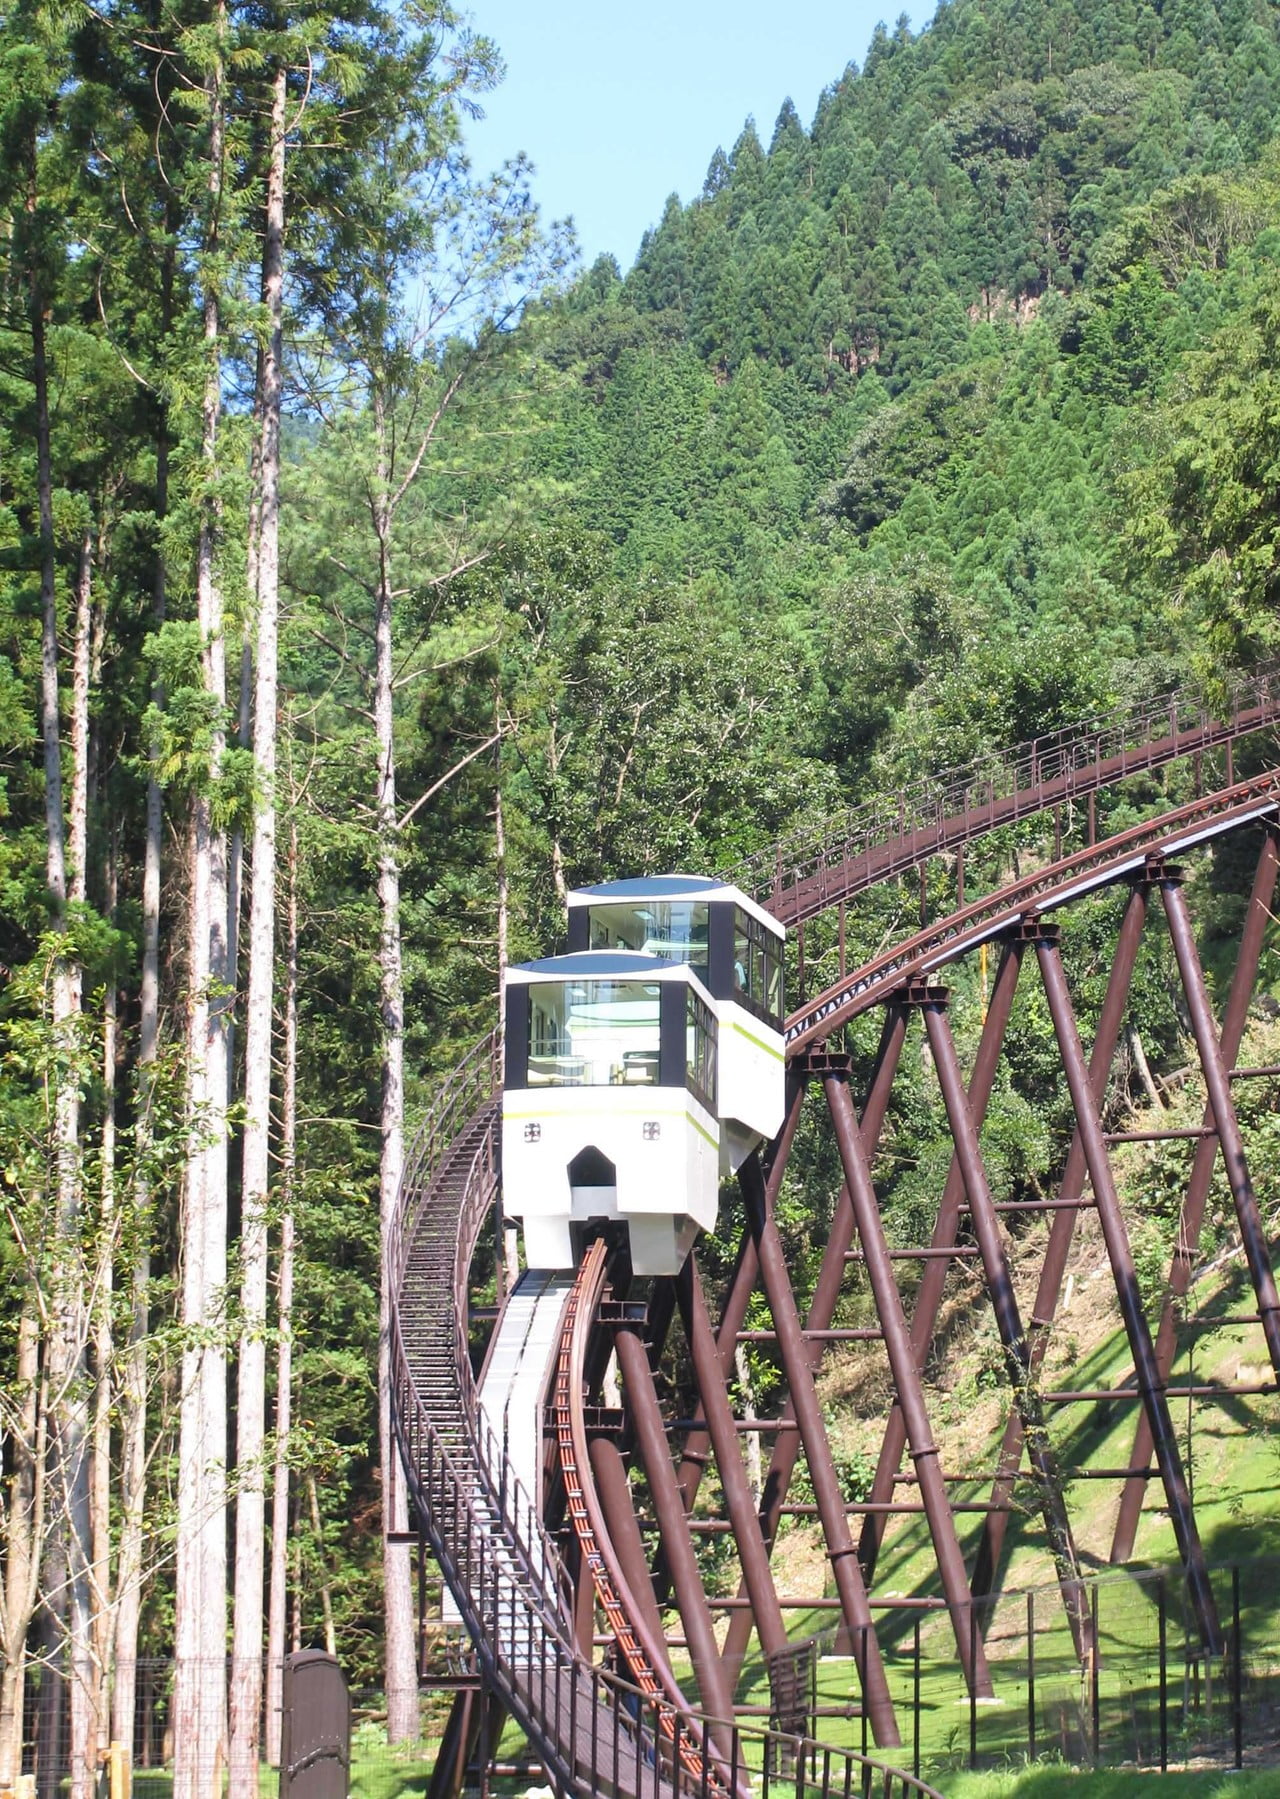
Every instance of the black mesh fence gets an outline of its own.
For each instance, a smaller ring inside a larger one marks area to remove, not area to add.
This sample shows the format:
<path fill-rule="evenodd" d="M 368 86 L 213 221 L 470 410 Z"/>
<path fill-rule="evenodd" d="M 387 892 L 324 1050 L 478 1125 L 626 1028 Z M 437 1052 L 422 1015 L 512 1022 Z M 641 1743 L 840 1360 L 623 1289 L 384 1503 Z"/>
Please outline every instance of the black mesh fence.
<path fill-rule="evenodd" d="M 959 1667 L 955 1624 L 937 1609 L 887 1621 L 888 1653 L 904 1740 L 922 1768 L 1005 1768 L 1026 1761 L 1048 1760 L 1082 1768 L 1231 1768 L 1280 1762 L 1280 1641 L 1272 1628 L 1280 1612 L 1280 1563 L 1212 1571 L 1213 1606 L 1196 1608 L 1176 1570 L 1119 1571 L 1086 1582 L 1082 1627 L 1074 1634 L 1063 1595 L 1055 1588 L 1006 1594 L 973 1608 L 963 1625 L 984 1648 L 990 1693 L 972 1691 Z"/>
<path fill-rule="evenodd" d="M 1233 1768 L 1280 1764 L 1280 1561 L 1213 1570 L 1211 1615 L 1193 1605 L 1178 1570 L 1116 1571 L 1088 1580 L 1076 1633 L 1058 1588 L 1008 1593 L 972 1609 L 958 1627 L 971 1635 L 989 1674 L 988 1692 L 973 1692 L 961 1672 L 956 1623 L 941 1609 L 912 1596 L 880 1614 L 877 1628 L 903 1745 L 888 1758 L 931 1779 L 948 1769 L 999 1768 L 1044 1760 L 1081 1768 Z M 72 1770 L 71 1679 L 54 1664 L 33 1663 L 26 1678 L 20 1799 L 130 1799 L 168 1799 L 173 1777 L 174 1665 L 166 1659 L 138 1663 L 131 1740 L 112 1747 L 109 1724 L 95 1732 L 90 1769 Z M 440 1682 L 421 1690 L 417 1738 L 389 1743 L 385 1701 L 377 1691 L 352 1691 L 351 1792 L 355 1799 L 389 1799 L 422 1786 L 441 1749 L 454 1696 L 467 1683 L 470 1658 L 462 1654 L 455 1669 L 438 1656 Z M 857 1694 L 857 1655 L 836 1653 L 835 1632 L 823 1629 L 806 1647 L 805 1701 L 811 1735 L 845 1748 L 876 1753 Z M 522 1792 L 539 1783 L 539 1771 L 515 1726 L 499 1720 L 481 1739 L 497 1769 L 493 1791 Z M 263 1799 L 274 1799 L 277 1779 L 264 1746 L 276 1738 L 266 1717 L 259 1786 Z M 767 1713 L 771 1695 L 762 1670 L 758 1691 L 739 1693 Z M 216 1791 L 226 1768 L 203 1769 L 202 1791 Z"/>
<path fill-rule="evenodd" d="M 51 1661 L 33 1663 L 26 1673 L 21 1764 L 15 1799 L 130 1799 L 167 1799 L 173 1788 L 174 1758 L 175 1669 L 171 1659 L 149 1659 L 136 1664 L 132 1740 L 112 1739 L 108 1688 L 105 1705 L 100 1691 L 90 1695 L 90 1709 L 101 1705 L 104 1723 L 92 1731 L 84 1773 L 73 1765 L 72 1678 Z M 421 1792 L 438 1755 L 452 1698 L 450 1690 L 424 1689 L 418 1697 L 418 1734 L 395 1744 L 388 1741 L 386 1702 L 381 1690 L 352 1689 L 351 1792 L 369 1799 L 396 1799 L 400 1792 Z M 199 1787 L 206 1797 L 226 1784 L 225 1735 L 199 1765 Z M 275 1799 L 279 1777 L 268 1747 L 279 1738 L 264 1714 L 262 1755 L 258 1784 L 262 1799 Z M 215 1685 L 227 1681 L 228 1667 L 212 1670 Z M 519 1745 L 512 1745 L 513 1766 Z"/>

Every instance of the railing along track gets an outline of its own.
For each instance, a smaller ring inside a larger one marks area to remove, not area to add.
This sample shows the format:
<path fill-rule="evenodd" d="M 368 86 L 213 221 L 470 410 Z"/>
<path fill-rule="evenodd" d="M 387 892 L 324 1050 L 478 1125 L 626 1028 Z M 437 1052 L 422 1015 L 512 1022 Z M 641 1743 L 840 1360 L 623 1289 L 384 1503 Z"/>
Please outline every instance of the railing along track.
<path fill-rule="evenodd" d="M 1242 738 L 1280 724 L 1280 669 L 1271 667 L 1235 684 L 1228 707 L 1215 712 L 1200 694 L 1185 692 L 1118 710 L 1101 719 L 1072 726 L 877 797 L 815 827 L 799 831 L 725 871 L 723 878 L 743 888 L 788 926 L 806 920 L 888 878 L 908 872 L 939 853 L 958 850 L 1002 826 L 1097 795 L 1129 777 L 1225 746 L 1228 752 L 1227 782 L 1233 784 L 1230 747 Z"/>
<path fill-rule="evenodd" d="M 649 1799 L 720 1796 L 726 1784 L 718 1753 L 702 1754 L 714 1721 L 665 1691 L 652 1656 L 627 1654 L 627 1642 L 644 1647 L 616 1586 L 602 1604 L 638 1686 L 590 1664 L 572 1642 L 572 1586 L 533 1501 L 519 1486 L 479 1408 L 467 1342 L 467 1288 L 471 1258 L 497 1192 L 497 1111 L 501 1088 L 501 1045 L 496 1032 L 478 1044 L 443 1086 L 411 1148 L 387 1270 L 393 1291 L 392 1372 L 395 1423 L 417 1513 L 493 1688 L 526 1731 L 558 1791 Z M 1100 790 L 1135 773 L 1232 742 L 1280 722 L 1280 678 L 1271 669 L 1242 685 L 1226 718 L 1215 719 L 1185 695 L 1050 738 L 846 815 L 819 832 L 798 835 L 729 874 L 786 922 L 807 918 L 879 881 L 1006 824 Z M 931 972 L 1016 923 L 1129 874 L 1148 857 L 1167 856 L 1280 809 L 1280 778 L 1270 775 L 1228 788 L 1068 857 L 957 912 L 878 957 L 793 1012 L 787 1022 L 788 1050 L 795 1055 L 909 979 Z M 769 1756 L 780 1740 L 795 1759 L 786 1783 L 799 1799 L 824 1794 L 938 1797 L 914 1777 L 848 1751 L 723 1721 L 734 1748 L 727 1769 L 730 1792 L 747 1777 L 749 1745 Z M 570 1458 L 565 1477 L 571 1519 L 593 1576 L 602 1558 L 580 1533 L 591 1485 L 582 1440 L 562 1428 L 561 1399 L 581 1405 L 581 1346 L 591 1310 L 580 1303 L 565 1331 L 557 1373 L 557 1433 Z M 441 1279 L 417 1292 L 415 1262 L 433 1258 Z M 433 1363 L 423 1346 L 434 1328 L 440 1352 Z"/>
<path fill-rule="evenodd" d="M 1256 819 L 1272 816 L 1280 809 L 1280 773 L 1272 772 L 1144 823 L 1008 885 L 885 951 L 790 1014 L 784 1026 L 788 1053 L 794 1055 L 910 981 L 930 973 L 997 936 L 1030 915 L 1050 911 L 1140 869 L 1149 857 L 1167 858 Z"/>

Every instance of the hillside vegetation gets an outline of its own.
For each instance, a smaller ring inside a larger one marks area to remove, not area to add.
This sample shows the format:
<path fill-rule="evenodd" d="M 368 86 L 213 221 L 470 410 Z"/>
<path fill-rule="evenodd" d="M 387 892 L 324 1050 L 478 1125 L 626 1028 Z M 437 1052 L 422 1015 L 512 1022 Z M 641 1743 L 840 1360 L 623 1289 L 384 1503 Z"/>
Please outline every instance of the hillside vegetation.
<path fill-rule="evenodd" d="M 630 268 L 578 266 L 565 235 L 542 226 L 527 165 L 481 177 L 465 160 L 465 121 L 499 76 L 498 50 L 441 0 L 410 10 L 359 0 L 324 13 L 236 4 L 59 8 L 25 0 L 0 19 L 0 1175 L 0 1368 L 7 1502 L 0 1566 L 38 1570 L 0 1606 L 0 1662 L 19 1673 L 46 1625 L 85 1667 L 151 1654 L 222 1666 L 235 1568 L 239 1713 L 231 1799 L 249 1799 L 266 1538 L 306 1641 L 338 1638 L 359 1682 L 383 1678 L 388 1588 L 400 1600 L 391 1734 L 408 1733 L 414 1690 L 407 1555 L 382 1547 L 391 1440 L 379 1412 L 380 1250 L 393 1225 L 405 1136 L 464 1048 L 492 1026 L 502 967 L 557 942 L 568 885 L 654 868 L 723 869 L 793 825 L 1092 713 L 1196 680 L 1213 699 L 1276 648 L 1280 402 L 1280 11 L 1260 0 L 950 0 L 922 32 L 878 29 L 862 66 L 838 67 L 811 123 L 787 101 L 766 141 L 750 122 L 686 204 L 673 197 Z M 1029 1054 L 997 1090 L 987 1155 L 1004 1194 L 1024 1194 L 1063 1158 L 1069 1125 L 1042 1003 L 1022 995 L 1012 1030 Z M 894 1241 L 913 1241 L 949 1151 L 936 1091 L 917 1057 L 877 1172 Z M 1140 962 L 1132 1019 L 1157 1081 L 1185 1065 L 1166 940 L 1153 937 Z M 1200 870 L 1191 892 L 1210 969 L 1227 968 L 1251 868 L 1231 849 Z M 834 1186 L 829 1150 L 805 1142 L 783 1204 L 798 1285 L 815 1262 Z M 1116 903 L 1107 895 L 1074 915 L 1064 952 L 1087 1027 L 1104 984 Z M 887 889 L 849 921 L 854 955 L 906 927 L 914 900 Z M 956 1037 L 971 1050 L 984 1001 L 976 972 L 957 981 Z M 0 1699 L 0 1789 L 16 1747 L 13 1674 Z M 1016 831 L 983 849 L 987 876 L 1034 852 Z M 1142 1104 L 1138 1057 L 1123 1058 L 1109 1104 Z M 1252 1123 L 1262 1177 L 1275 1178 L 1267 1096 Z M 1164 1256 L 1176 1195 L 1159 1194 L 1148 1269 Z M 36 1512 L 43 1456 L 74 1475 Z"/>

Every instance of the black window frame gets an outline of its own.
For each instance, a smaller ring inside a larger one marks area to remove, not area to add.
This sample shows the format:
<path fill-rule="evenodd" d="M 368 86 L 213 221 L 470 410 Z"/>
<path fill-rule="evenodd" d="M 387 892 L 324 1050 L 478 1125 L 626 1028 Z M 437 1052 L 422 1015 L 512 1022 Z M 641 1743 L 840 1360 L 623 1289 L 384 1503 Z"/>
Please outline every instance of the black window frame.
<path fill-rule="evenodd" d="M 772 1029 L 781 1032 L 785 1019 L 785 939 L 731 899 L 707 901 L 709 907 L 707 971 L 703 983 L 714 999 L 734 1001 Z M 760 952 L 762 972 L 760 998 L 740 987 L 735 976 L 735 935 L 739 918 Z M 589 946 L 591 904 L 570 909 L 568 927 L 569 953 L 586 951 Z M 768 998 L 773 967 L 778 971 L 779 1008 L 775 1011 L 770 1008 Z M 610 906 L 625 902 L 601 899 L 599 906 Z M 699 970 L 701 965 L 685 964 Z"/>
<path fill-rule="evenodd" d="M 781 1030 L 785 1016 L 785 942 L 745 908 L 727 901 L 723 906 L 726 916 L 724 932 L 728 976 L 722 993 L 716 989 L 717 997 L 730 998 L 772 1029 Z M 737 941 L 740 930 L 748 950 L 745 971 L 748 983 L 760 985 L 760 996 L 750 991 L 739 982 L 737 972 L 739 961 Z M 778 987 L 780 1006 L 776 1013 L 769 1007 L 768 998 L 775 967 L 779 973 Z"/>
<path fill-rule="evenodd" d="M 712 1008 L 695 989 L 691 982 L 685 985 L 686 999 L 685 1085 L 714 1115 L 717 1110 L 718 1067 L 718 1024 Z M 697 1065 L 690 1065 L 688 1057 L 688 1032 L 690 1025 L 706 1044 L 706 1070 L 709 1074 L 709 1082 L 701 1079 Z"/>

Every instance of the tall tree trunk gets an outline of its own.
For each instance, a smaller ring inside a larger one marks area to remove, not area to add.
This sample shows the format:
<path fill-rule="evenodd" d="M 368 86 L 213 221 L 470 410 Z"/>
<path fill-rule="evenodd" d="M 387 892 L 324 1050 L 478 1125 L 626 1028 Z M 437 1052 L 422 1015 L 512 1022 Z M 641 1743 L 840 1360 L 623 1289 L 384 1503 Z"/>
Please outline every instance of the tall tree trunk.
<path fill-rule="evenodd" d="M 745 1421 L 753 1422 L 756 1417 L 753 1384 L 745 1345 L 737 1344 L 734 1357 L 735 1375 L 738 1383 Z M 763 1488 L 763 1474 L 760 1435 L 750 1429 L 744 1436 L 744 1451 L 747 1474 L 754 1502 L 758 1505 Z"/>
<path fill-rule="evenodd" d="M 497 896 L 497 991 L 499 1031 L 503 1029 L 505 1022 L 505 1001 L 507 974 L 509 962 L 509 881 L 505 824 L 501 783 L 501 744 L 496 750 L 496 770 L 494 812 L 495 840 L 495 865 Z"/>
<path fill-rule="evenodd" d="M 136 1702 L 137 1648 L 141 1611 L 146 1475 L 147 1402 L 154 1083 L 159 1043 L 160 993 L 160 912 L 164 814 L 161 790 L 154 774 L 154 750 L 147 783 L 142 891 L 142 946 L 136 1086 L 134 1171 L 130 1214 L 131 1310 L 128 1344 L 121 1375 L 120 1535 L 117 1568 L 112 1737 L 127 1746 L 133 1743 Z M 161 522 L 167 517 L 169 443 L 167 419 L 162 411 L 156 442 L 156 515 Z M 158 630 L 167 613 L 166 568 L 163 550 L 158 547 L 153 572 L 153 617 Z M 174 252 L 167 251 L 162 280 L 164 332 L 169 331 Z M 164 696 L 157 686 L 152 695 L 158 704 Z"/>
<path fill-rule="evenodd" d="M 226 1489 L 227 1411 L 224 1295 L 227 1258 L 227 1045 L 224 1027 L 227 968 L 227 845 L 209 794 L 220 772 L 226 730 L 219 721 L 212 734 L 209 784 L 192 797 L 190 835 L 188 1097 L 190 1131 L 182 1240 L 184 1348 L 180 1413 L 175 1603 L 174 1799 L 218 1799 L 226 1756 Z M 222 599 L 216 564 L 219 511 L 217 491 L 221 375 L 218 222 L 223 190 L 224 131 L 223 90 L 227 18 L 225 0 L 219 0 L 214 13 L 217 43 L 206 85 L 210 132 L 204 272 L 204 380 L 201 457 L 205 486 L 197 549 L 196 592 L 204 686 L 220 722 L 225 711 L 226 694 Z"/>
<path fill-rule="evenodd" d="M 64 945 L 57 952 L 50 971 L 53 1080 L 53 1146 L 56 1186 L 49 1365 L 52 1502 L 66 1550 L 65 1608 L 72 1690 L 70 1761 L 71 1799 L 87 1799 L 91 1777 L 89 1736 L 92 1669 L 89 1596 L 90 1527 L 89 1508 L 87 1335 L 81 1199 L 79 1057 L 81 970 Z M 37 490 L 41 545 L 42 650 L 41 661 L 41 722 L 45 786 L 47 884 L 55 926 L 64 925 L 69 891 L 62 779 L 56 575 L 47 355 L 43 291 L 34 269 L 29 283 L 36 415 Z"/>
<path fill-rule="evenodd" d="M 1126 1026 L 1126 1035 L 1133 1063 L 1148 1101 L 1153 1110 L 1160 1111 L 1165 1109 L 1165 1103 L 1155 1083 L 1139 1032 L 1131 1023 Z"/>
<path fill-rule="evenodd" d="M 548 768 L 552 798 L 550 826 L 551 834 L 551 865 L 554 888 L 561 904 L 567 906 L 568 888 L 565 876 L 561 836 L 560 777 L 559 773 L 564 747 L 558 736 L 558 715 L 553 705 L 551 710 L 548 732 Z"/>
<path fill-rule="evenodd" d="M 310 1513 L 320 1571 L 319 1579 L 326 1651 L 333 1656 L 337 1656 L 337 1647 L 332 1598 L 318 1497 L 317 1485 L 314 1473 L 308 1473 L 307 1482 Z"/>
<path fill-rule="evenodd" d="M 509 882 L 505 825 L 501 781 L 501 746 L 499 742 L 496 752 L 497 779 L 495 785 L 494 821 L 495 827 L 495 861 L 497 896 L 497 979 L 498 1031 L 504 1032 L 506 1015 L 506 980 L 509 961 Z M 519 1279 L 518 1244 L 517 1230 L 504 1222 L 501 1234 L 498 1300 L 502 1299 L 502 1290 L 510 1291 Z M 495 730 L 501 730 L 500 706 L 496 709 Z"/>
<path fill-rule="evenodd" d="M 260 792 L 253 828 L 248 992 L 246 1021 L 241 1254 L 241 1324 L 237 1410 L 237 1495 L 234 1624 L 230 1717 L 230 1799 L 257 1799 L 262 1697 L 264 1544 L 266 1327 L 273 1015 L 276 816 L 275 812 L 280 434 L 282 395 L 286 72 L 281 66 L 274 79 L 262 281 L 268 324 L 262 371 L 254 749 Z"/>
<path fill-rule="evenodd" d="M 298 856 L 297 824 L 290 822 L 286 940 L 280 1163 L 281 1234 L 278 1283 L 275 1437 L 266 1678 L 266 1718 L 267 1762 L 279 1765 L 281 1742 L 282 1677 L 285 1648 L 289 1527 L 289 1462 L 291 1419 L 292 1323 L 295 1236 L 294 1207 L 298 1033 L 298 903 L 297 892 Z"/>
<path fill-rule="evenodd" d="M 93 628 L 92 578 L 93 574 L 93 538 L 88 527 L 83 532 L 79 552 L 76 578 L 70 740 L 72 768 L 67 853 L 68 899 L 83 905 L 86 895 L 89 779 L 90 752 L 89 698 Z"/>
<path fill-rule="evenodd" d="M 117 1244 L 116 1163 L 117 990 L 114 980 L 107 976 L 103 1000 L 100 1213 L 93 1299 L 93 1327 L 96 1382 L 94 1396 L 92 1487 L 92 1592 L 95 1683 L 94 1708 L 96 1731 L 95 1762 L 99 1765 L 109 1746 L 109 1687 L 113 1644 L 110 1567 L 112 1394 L 114 1349 L 112 1318 L 115 1256 Z M 107 847 L 104 901 L 107 917 L 114 920 L 117 896 L 114 838 Z"/>
<path fill-rule="evenodd" d="M 252 420 L 245 584 L 248 603 L 243 624 L 239 662 L 236 740 L 238 747 L 247 749 L 252 745 L 254 668 L 253 637 L 257 607 L 261 490 L 263 352 L 259 346 L 256 363 Z M 244 833 L 238 820 L 230 838 L 228 888 L 228 962 L 238 988 L 240 959 L 240 934 L 243 894 Z M 229 1029 L 229 1061 L 234 1066 L 235 1026 L 233 1015 Z"/>
<path fill-rule="evenodd" d="M 6 1460 L 9 1466 L 3 1569 L 0 1573 L 0 1792 L 12 1791 L 21 1768 L 27 1638 L 37 1605 L 45 1491 L 45 1411 L 42 1402 L 39 1362 L 39 1326 L 33 1308 L 28 1304 L 19 1316 L 14 1385 L 9 1399 L 15 1414 L 6 1434 L 11 1445 Z"/>
<path fill-rule="evenodd" d="M 381 1274 L 378 1384 L 383 1525 L 386 1685 L 389 1742 L 416 1739 L 419 1723 L 411 1570 L 407 1541 L 392 1542 L 393 1535 L 406 1536 L 408 1519 L 404 1480 L 391 1423 L 390 1335 L 392 1299 L 387 1276 L 390 1250 L 397 1224 L 404 1155 L 404 1019 L 394 732 L 393 601 L 389 463 L 386 456 L 387 424 L 377 392 L 373 400 L 379 443 L 377 529 L 380 571 L 375 598 L 375 654 L 374 719 L 378 762 L 376 805 L 378 844 L 379 953 L 382 1050 L 380 1193 Z"/>

